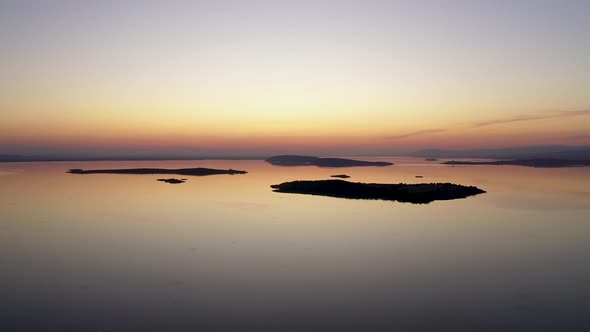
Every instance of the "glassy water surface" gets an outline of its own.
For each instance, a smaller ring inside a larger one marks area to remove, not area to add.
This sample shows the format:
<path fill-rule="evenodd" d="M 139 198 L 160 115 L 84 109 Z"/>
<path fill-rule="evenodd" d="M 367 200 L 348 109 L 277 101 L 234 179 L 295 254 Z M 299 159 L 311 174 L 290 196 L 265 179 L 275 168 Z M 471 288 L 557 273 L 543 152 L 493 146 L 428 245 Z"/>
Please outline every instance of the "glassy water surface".
<path fill-rule="evenodd" d="M 590 331 L 590 168 L 547 169 L 505 166 L 444 166 L 409 158 L 377 158 L 396 162 L 396 166 L 356 168 L 276 167 L 261 161 L 181 161 L 0 163 L 0 331 L 458 331 Z M 350 175 L 349 181 L 389 183 L 448 182 L 478 186 L 488 193 L 463 199 L 421 205 L 382 201 L 356 200 L 271 192 L 270 185 L 292 180 L 319 179 L 342 173 Z M 159 175 L 65 174 L 66 169 L 127 168 L 132 167 L 204 167 L 247 170 L 249 174 L 189 177 L 186 183 L 173 185 L 156 181 Z"/>

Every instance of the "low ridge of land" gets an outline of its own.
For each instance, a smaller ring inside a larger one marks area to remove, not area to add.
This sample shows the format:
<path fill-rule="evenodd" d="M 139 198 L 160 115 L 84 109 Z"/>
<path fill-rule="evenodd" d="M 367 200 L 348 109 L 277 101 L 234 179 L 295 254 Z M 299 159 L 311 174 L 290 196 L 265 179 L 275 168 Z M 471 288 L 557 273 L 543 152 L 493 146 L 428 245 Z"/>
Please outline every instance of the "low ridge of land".
<path fill-rule="evenodd" d="M 272 156 L 266 160 L 268 163 L 279 166 L 309 166 L 311 165 L 321 167 L 347 167 L 370 166 L 390 166 L 394 164 L 390 162 L 376 161 L 375 162 L 341 158 L 323 158 L 312 156 L 288 155 Z"/>
<path fill-rule="evenodd" d="M 169 174 L 182 175 L 201 176 L 223 174 L 227 174 L 231 175 L 238 174 L 244 174 L 248 173 L 245 171 L 229 169 L 228 170 L 204 168 L 193 168 L 173 169 L 151 168 L 135 168 L 133 169 L 97 169 L 93 170 L 73 169 L 68 170 L 67 173 L 76 174 Z"/>

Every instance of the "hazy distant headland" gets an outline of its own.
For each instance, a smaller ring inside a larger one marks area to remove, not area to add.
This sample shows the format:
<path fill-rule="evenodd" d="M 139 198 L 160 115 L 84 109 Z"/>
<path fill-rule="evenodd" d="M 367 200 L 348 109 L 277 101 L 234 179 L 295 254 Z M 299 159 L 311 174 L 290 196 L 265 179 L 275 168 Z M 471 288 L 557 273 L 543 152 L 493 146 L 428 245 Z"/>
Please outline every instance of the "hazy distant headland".
<path fill-rule="evenodd" d="M 227 174 L 231 175 L 238 174 L 246 174 L 246 171 L 229 169 L 228 170 L 204 168 L 194 168 L 172 169 L 150 168 L 136 168 L 132 169 L 97 169 L 93 170 L 73 169 L 68 170 L 67 173 L 76 174 L 170 174 L 181 175 L 202 176 L 222 174 Z"/>
<path fill-rule="evenodd" d="M 357 183 L 340 180 L 319 180 L 315 181 L 297 181 L 287 182 L 271 186 L 275 192 L 288 193 L 294 193 L 356 199 L 390 200 L 394 201 L 414 203 L 428 203 L 438 200 L 448 200 L 464 198 L 474 195 L 485 193 L 482 189 L 472 186 L 465 186 L 451 183 L 395 184 Z"/>
<path fill-rule="evenodd" d="M 377 161 L 377 162 L 357 160 L 340 158 L 323 158 L 312 156 L 288 155 L 280 155 L 271 157 L 265 160 L 270 164 L 280 166 L 309 166 L 311 165 L 321 167 L 348 167 L 371 166 L 390 166 L 394 163 Z"/>
<path fill-rule="evenodd" d="M 590 166 L 590 147 L 584 146 L 531 146 L 527 147 L 522 147 L 491 149 L 451 150 L 439 150 L 435 149 L 418 151 L 408 155 L 415 157 L 428 157 L 424 160 L 436 160 L 436 158 L 456 158 L 495 159 L 488 161 L 461 161 L 453 160 L 441 163 L 448 165 L 512 165 L 549 168 L 567 167 Z"/>
<path fill-rule="evenodd" d="M 552 145 L 550 146 L 531 146 L 504 148 L 486 149 L 450 150 L 434 149 L 430 149 L 412 152 L 406 154 L 407 156 L 431 159 L 444 158 L 448 159 L 453 158 L 466 158 L 489 159 L 503 160 L 530 159 L 549 159 L 572 160 L 590 160 L 590 146 L 568 146 Z"/>
<path fill-rule="evenodd" d="M 510 165 L 523 166 L 545 168 L 575 167 L 590 166 L 590 160 L 583 160 L 579 161 L 558 159 L 518 159 L 514 160 L 485 161 L 454 161 L 454 160 L 445 162 L 442 164 L 449 165 Z"/>

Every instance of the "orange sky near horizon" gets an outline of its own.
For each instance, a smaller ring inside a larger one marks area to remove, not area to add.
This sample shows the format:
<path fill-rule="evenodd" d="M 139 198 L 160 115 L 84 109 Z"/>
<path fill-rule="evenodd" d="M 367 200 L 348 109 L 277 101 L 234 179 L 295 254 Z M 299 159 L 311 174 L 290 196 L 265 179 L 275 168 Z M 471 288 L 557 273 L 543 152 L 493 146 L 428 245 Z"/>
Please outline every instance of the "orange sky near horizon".
<path fill-rule="evenodd" d="M 53 128 L 40 126 L 29 134 L 18 131 L 11 133 L 12 126 L 3 131 L 2 144 L 21 147 L 47 146 L 61 149 L 76 148 L 88 148 L 115 149 L 122 147 L 142 149 L 191 148 L 217 148 L 248 151 L 260 150 L 263 155 L 267 150 L 280 151 L 282 147 L 287 151 L 312 151 L 320 148 L 329 151 L 331 147 L 341 150 L 347 147 L 373 149 L 381 151 L 406 151 L 415 149 L 442 148 L 467 149 L 484 147 L 488 148 L 533 145 L 579 145 L 590 144 L 590 137 L 586 122 L 590 114 L 583 114 L 558 119 L 552 118 L 511 122 L 479 126 L 472 124 L 459 124 L 422 130 L 418 127 L 409 131 L 403 128 L 390 130 L 376 125 L 365 132 L 361 131 L 344 135 L 336 131 L 329 133 L 323 133 L 313 130 L 299 134 L 295 132 L 286 134 L 280 132 L 259 133 L 237 125 L 235 132 L 228 132 L 219 134 L 207 127 L 200 129 L 199 124 L 184 124 L 177 126 L 146 126 L 122 124 L 95 128 L 70 123 L 77 130 L 68 130 L 67 125 L 57 131 Z M 317 123 L 317 129 L 321 128 L 322 123 Z M 334 125 L 329 121 L 323 125 Z"/>

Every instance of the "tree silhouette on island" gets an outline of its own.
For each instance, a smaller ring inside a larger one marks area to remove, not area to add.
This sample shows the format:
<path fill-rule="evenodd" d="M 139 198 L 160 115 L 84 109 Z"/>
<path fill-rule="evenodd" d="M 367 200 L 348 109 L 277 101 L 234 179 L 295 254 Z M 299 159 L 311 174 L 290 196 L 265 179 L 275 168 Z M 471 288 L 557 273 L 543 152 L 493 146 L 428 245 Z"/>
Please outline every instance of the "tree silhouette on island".
<path fill-rule="evenodd" d="M 397 184 L 355 183 L 342 180 L 318 180 L 314 181 L 298 181 L 286 182 L 271 186 L 275 192 L 286 193 L 293 193 L 357 199 L 385 200 L 423 204 L 438 200 L 450 200 L 462 198 L 485 193 L 482 189 L 472 186 L 466 186 L 449 183 Z"/>

